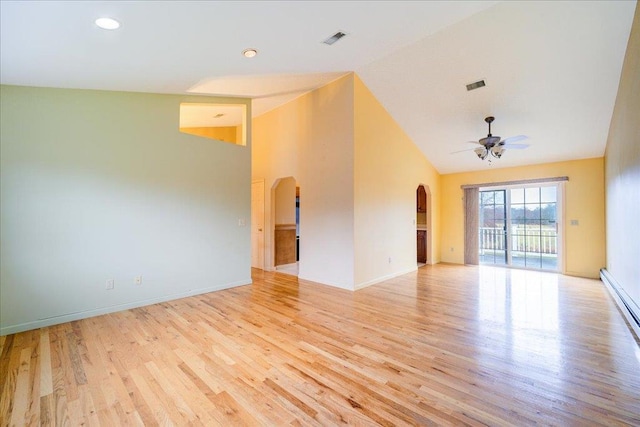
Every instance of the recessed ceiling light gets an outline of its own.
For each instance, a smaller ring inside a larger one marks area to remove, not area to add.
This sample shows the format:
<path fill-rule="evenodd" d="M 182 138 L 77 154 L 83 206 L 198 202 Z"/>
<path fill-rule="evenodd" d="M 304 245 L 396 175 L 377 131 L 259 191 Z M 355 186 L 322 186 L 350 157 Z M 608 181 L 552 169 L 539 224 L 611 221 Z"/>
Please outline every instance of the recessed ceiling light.
<path fill-rule="evenodd" d="M 120 23 L 116 20 L 112 18 L 104 17 L 106 18 L 99 18 L 95 20 L 95 23 L 99 28 L 107 30 L 114 30 L 119 28 L 120 27 Z"/>
<path fill-rule="evenodd" d="M 258 52 L 257 49 L 253 48 L 249 48 L 244 50 L 243 50 L 242 54 L 247 58 L 252 58 L 256 56 Z"/>

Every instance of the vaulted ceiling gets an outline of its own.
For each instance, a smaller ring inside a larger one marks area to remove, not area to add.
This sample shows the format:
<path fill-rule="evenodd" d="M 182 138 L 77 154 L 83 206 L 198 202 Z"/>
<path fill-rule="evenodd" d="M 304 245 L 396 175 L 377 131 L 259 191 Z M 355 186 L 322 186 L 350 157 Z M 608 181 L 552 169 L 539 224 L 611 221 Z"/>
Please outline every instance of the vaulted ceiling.
<path fill-rule="evenodd" d="M 190 93 L 253 97 L 254 117 L 352 71 L 357 73 L 440 173 L 447 173 L 603 156 L 636 1 L 515 2 L 475 1 L 277 1 L 194 2 L 190 1 L 71 2 L 37 1 L 0 1 L 0 75 L 2 84 L 169 93 Z M 468 142 L 486 136 L 485 116 L 494 115 L 493 135 L 528 135 L 528 149 L 508 151 L 490 164 L 477 158 Z M 105 15 L 119 20 L 122 28 L 112 31 L 100 30 L 93 21 Z M 340 30 L 348 35 L 329 47 L 321 42 Z M 483 79 L 487 86 L 467 92 L 466 84 Z M 258 56 L 249 59 L 240 55 L 245 48 L 257 48 Z"/>

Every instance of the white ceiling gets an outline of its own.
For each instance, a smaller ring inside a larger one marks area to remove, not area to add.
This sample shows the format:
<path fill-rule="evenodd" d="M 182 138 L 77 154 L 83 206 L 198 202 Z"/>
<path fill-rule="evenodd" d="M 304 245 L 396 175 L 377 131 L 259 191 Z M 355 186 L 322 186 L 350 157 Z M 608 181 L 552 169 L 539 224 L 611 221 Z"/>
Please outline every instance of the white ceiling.
<path fill-rule="evenodd" d="M 515 2 L 475 1 L 304 1 L 212 2 L 196 1 L 18 2 L 0 1 L 0 76 L 3 84 L 170 93 L 199 93 L 253 98 L 254 117 L 354 70 L 441 173 L 489 168 L 471 152 L 449 153 L 470 147 L 464 142 L 486 136 L 485 116 L 494 114 L 493 134 L 505 136 L 528 134 L 530 146 L 527 150 L 509 151 L 490 168 L 602 156 L 636 1 Z M 102 16 L 114 17 L 123 24 L 118 31 L 99 30 L 92 22 Z M 331 47 L 320 42 L 339 30 L 349 34 Z M 467 93 L 465 84 L 484 78 L 488 86 Z M 240 54 L 246 47 L 258 48 L 259 55 L 249 60 Z"/>

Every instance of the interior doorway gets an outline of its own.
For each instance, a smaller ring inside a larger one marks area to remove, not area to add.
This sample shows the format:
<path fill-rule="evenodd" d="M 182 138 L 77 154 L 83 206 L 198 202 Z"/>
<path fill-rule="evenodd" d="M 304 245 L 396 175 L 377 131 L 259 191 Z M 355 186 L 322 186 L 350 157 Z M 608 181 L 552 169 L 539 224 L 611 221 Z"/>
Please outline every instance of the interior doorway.
<path fill-rule="evenodd" d="M 300 236 L 299 231 L 300 205 L 299 188 L 294 177 L 279 178 L 274 184 L 272 193 L 273 219 L 273 252 L 274 256 L 273 260 L 275 269 L 281 272 L 298 276 L 299 246 L 299 242 Z"/>
<path fill-rule="evenodd" d="M 431 263 L 430 244 L 430 227 L 431 218 L 430 211 L 430 194 L 429 187 L 421 184 L 416 189 L 416 259 L 418 266 L 420 266 Z"/>
<path fill-rule="evenodd" d="M 264 269 L 264 254 L 265 250 L 264 237 L 264 208 L 265 202 L 264 198 L 265 190 L 265 186 L 264 179 L 252 181 L 251 194 L 251 266 L 254 268 Z"/>

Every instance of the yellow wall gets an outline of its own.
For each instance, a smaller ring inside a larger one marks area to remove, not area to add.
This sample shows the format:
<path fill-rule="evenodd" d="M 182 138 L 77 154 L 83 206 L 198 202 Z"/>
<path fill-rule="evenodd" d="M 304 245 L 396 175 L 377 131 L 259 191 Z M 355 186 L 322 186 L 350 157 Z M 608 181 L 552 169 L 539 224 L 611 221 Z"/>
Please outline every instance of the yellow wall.
<path fill-rule="evenodd" d="M 186 127 L 180 128 L 180 131 L 186 133 L 197 136 L 200 136 L 212 139 L 236 144 L 243 145 L 242 140 L 238 135 L 241 131 L 242 126 L 228 126 L 224 127 Z"/>
<path fill-rule="evenodd" d="M 355 287 L 362 287 L 388 277 L 416 269 L 416 189 L 422 183 L 431 190 L 432 224 L 428 233 L 434 233 L 428 252 L 435 263 L 439 260 L 438 248 L 439 244 L 437 231 L 439 227 L 440 177 L 435 169 L 359 78 L 355 76 L 354 115 L 355 127 L 354 208 L 355 258 Z"/>
<path fill-rule="evenodd" d="M 511 168 L 495 169 L 465 173 L 441 175 L 441 190 L 443 197 L 441 208 L 441 261 L 462 264 L 464 260 L 464 230 L 463 191 L 460 185 L 568 176 L 570 180 L 565 183 L 564 202 L 564 226 L 565 240 L 564 253 L 566 274 L 594 278 L 599 277 L 599 269 L 605 265 L 604 173 L 603 158 L 588 159 Z M 567 223 L 574 218 L 579 221 L 579 226 L 572 226 Z"/>

